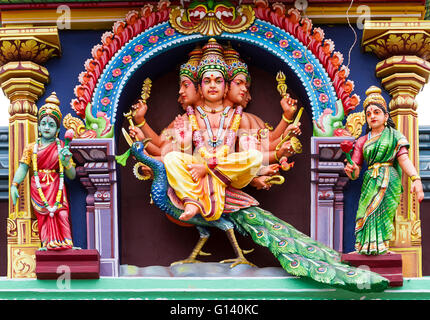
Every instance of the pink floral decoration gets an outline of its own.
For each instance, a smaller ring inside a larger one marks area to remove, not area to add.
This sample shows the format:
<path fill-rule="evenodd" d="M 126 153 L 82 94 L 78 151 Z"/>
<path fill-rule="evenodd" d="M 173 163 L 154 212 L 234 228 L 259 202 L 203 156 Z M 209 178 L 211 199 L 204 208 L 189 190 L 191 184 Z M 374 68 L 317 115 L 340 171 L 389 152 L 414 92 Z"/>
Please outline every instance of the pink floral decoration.
<path fill-rule="evenodd" d="M 288 47 L 289 43 L 288 44 L 288 40 L 284 39 L 282 40 L 281 41 L 280 39 L 279 44 L 281 48 L 285 48 Z"/>
<path fill-rule="evenodd" d="M 272 32 L 269 31 L 265 33 L 265 37 L 269 39 L 273 38 L 274 36 Z"/>
<path fill-rule="evenodd" d="M 167 28 L 164 33 L 165 33 L 166 36 L 171 36 L 175 34 L 175 30 L 172 28 Z"/>
<path fill-rule="evenodd" d="M 110 90 L 113 89 L 113 84 L 110 82 L 109 82 L 105 84 L 105 88 L 106 90 Z"/>
<path fill-rule="evenodd" d="M 151 43 L 156 43 L 158 41 L 159 37 L 155 35 L 152 36 L 151 35 L 148 41 Z"/>
<path fill-rule="evenodd" d="M 121 69 L 117 68 L 113 70 L 112 73 L 113 76 L 116 77 L 120 76 L 122 74 Z"/>
<path fill-rule="evenodd" d="M 309 73 L 312 73 L 314 71 L 314 67 L 311 63 L 307 63 L 305 66 L 305 71 Z"/>
<path fill-rule="evenodd" d="M 129 55 L 125 56 L 124 56 L 122 60 L 123 63 L 126 64 L 130 63 L 132 60 L 131 56 Z"/>
<path fill-rule="evenodd" d="M 328 96 L 326 94 L 322 93 L 321 93 L 319 97 L 319 101 L 323 103 L 329 102 L 328 101 Z"/>
<path fill-rule="evenodd" d="M 294 50 L 292 53 L 293 57 L 294 58 L 298 59 L 302 57 L 302 52 L 298 50 Z"/>
<path fill-rule="evenodd" d="M 106 106 L 111 102 L 109 98 L 107 97 L 103 97 L 105 98 L 101 99 L 101 101 L 100 101 L 103 106 Z"/>
<path fill-rule="evenodd" d="M 144 47 L 142 46 L 144 45 L 138 44 L 140 45 L 136 45 L 134 49 L 135 52 L 142 52 Z"/>

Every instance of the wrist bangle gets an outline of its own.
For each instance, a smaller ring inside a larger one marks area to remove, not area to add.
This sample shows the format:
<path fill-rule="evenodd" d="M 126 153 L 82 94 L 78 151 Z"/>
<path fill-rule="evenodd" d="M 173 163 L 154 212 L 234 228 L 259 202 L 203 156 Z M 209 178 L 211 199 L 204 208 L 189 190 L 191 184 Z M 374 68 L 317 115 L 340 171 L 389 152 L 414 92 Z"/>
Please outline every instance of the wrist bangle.
<path fill-rule="evenodd" d="M 421 180 L 421 177 L 418 175 L 414 175 L 410 177 L 410 178 L 413 183 L 415 180 Z"/>
<path fill-rule="evenodd" d="M 274 157 L 277 162 L 279 162 L 279 159 L 277 155 L 277 150 L 275 150 L 274 153 Z"/>
<path fill-rule="evenodd" d="M 139 128 L 144 126 L 146 123 L 146 119 L 145 119 L 139 124 L 135 126 L 138 127 L 139 127 Z"/>
<path fill-rule="evenodd" d="M 287 124 L 291 124 L 293 121 L 294 120 L 290 120 L 285 117 L 285 114 L 282 114 L 282 120 L 284 120 Z"/>
<path fill-rule="evenodd" d="M 66 170 L 68 170 L 72 168 L 73 167 L 75 167 L 74 163 L 71 161 L 70 161 L 68 166 L 65 167 Z"/>

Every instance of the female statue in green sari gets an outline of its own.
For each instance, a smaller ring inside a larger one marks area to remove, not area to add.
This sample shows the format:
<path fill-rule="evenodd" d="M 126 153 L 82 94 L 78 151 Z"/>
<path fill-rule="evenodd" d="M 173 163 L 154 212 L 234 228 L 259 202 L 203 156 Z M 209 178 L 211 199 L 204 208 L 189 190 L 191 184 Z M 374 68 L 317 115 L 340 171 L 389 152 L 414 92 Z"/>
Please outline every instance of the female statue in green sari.
<path fill-rule="evenodd" d="M 412 180 L 411 192 L 416 194 L 420 203 L 424 196 L 422 184 L 417 172 L 408 156 L 409 143 L 403 135 L 395 129 L 395 125 L 389 115 L 386 103 L 379 88 L 372 86 L 366 92 L 367 97 L 363 104 L 365 114 L 368 127 L 367 134 L 359 138 L 356 142 L 352 156 L 352 164 L 348 163 L 345 167 L 345 172 L 350 179 L 356 179 L 359 175 L 364 159 L 369 167 L 364 175 L 356 220 L 355 233 L 356 239 L 355 248 L 358 253 L 370 255 L 375 255 L 387 253 L 394 226 L 393 222 L 396 210 L 399 204 L 402 191 L 401 177 L 403 172 Z"/>

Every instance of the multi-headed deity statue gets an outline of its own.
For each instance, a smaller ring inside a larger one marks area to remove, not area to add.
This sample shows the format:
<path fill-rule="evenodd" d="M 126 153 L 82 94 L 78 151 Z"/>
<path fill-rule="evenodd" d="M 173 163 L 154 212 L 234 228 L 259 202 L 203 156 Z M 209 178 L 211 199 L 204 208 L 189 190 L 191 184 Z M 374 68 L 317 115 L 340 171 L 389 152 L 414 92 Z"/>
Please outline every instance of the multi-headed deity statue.
<path fill-rule="evenodd" d="M 186 206 L 180 220 L 188 220 L 198 213 L 208 220 L 217 220 L 224 211 L 226 188 L 241 189 L 249 184 L 259 189 L 269 189 L 271 185 L 268 180 L 279 171 L 279 159 L 291 157 L 295 152 L 290 140 L 283 137 L 293 137 L 301 134 L 300 123 L 293 125 L 293 118 L 297 108 L 295 100 L 286 95 L 281 101 L 283 111 L 282 118 L 277 127 L 271 131 L 259 117 L 243 111 L 251 98 L 249 93 L 250 77 L 247 66 L 240 58 L 238 53 L 231 46 L 225 48 L 212 39 L 202 48 L 198 47 L 191 52 L 189 61 L 180 67 L 180 78 L 179 101 L 187 113 L 177 116 L 159 137 L 145 121 L 144 116 L 148 108 L 142 101 L 132 107 L 136 109 L 134 120 L 137 125 L 130 128 L 130 135 L 140 140 L 146 137 L 153 139 L 146 149 L 152 156 L 160 156 L 166 168 L 169 183 Z"/>

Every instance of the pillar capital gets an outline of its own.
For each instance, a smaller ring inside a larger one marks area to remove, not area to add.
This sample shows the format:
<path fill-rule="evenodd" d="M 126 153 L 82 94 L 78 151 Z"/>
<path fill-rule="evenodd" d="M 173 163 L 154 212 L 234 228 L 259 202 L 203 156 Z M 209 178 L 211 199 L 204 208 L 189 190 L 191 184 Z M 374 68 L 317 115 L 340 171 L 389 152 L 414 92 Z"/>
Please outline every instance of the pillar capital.
<path fill-rule="evenodd" d="M 381 21 L 374 20 L 370 21 L 365 21 L 362 39 L 362 46 L 365 52 L 372 52 L 382 60 L 398 55 L 407 55 L 416 56 L 426 60 L 430 58 L 430 21 L 424 20 L 401 20 Z"/>

